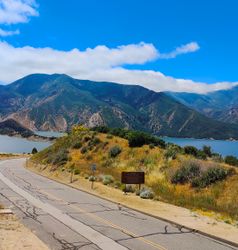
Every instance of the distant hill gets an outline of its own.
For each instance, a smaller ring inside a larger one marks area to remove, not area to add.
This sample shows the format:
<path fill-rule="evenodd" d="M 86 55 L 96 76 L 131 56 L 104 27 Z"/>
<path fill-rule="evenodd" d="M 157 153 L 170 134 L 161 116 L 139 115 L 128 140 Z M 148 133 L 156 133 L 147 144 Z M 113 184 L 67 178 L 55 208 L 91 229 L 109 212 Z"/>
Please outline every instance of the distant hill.
<path fill-rule="evenodd" d="M 65 131 L 71 128 L 72 125 L 80 123 L 90 127 L 101 125 L 106 125 L 110 127 L 120 127 L 147 131 L 157 135 L 182 137 L 205 138 L 226 139 L 233 138 L 238 139 L 238 130 L 237 126 L 230 125 L 213 120 L 190 108 L 164 93 L 158 93 L 139 86 L 131 85 L 123 85 L 114 83 L 102 82 L 96 82 L 84 80 L 77 80 L 65 75 L 55 74 L 51 75 L 39 74 L 34 74 L 23 78 L 7 86 L 1 86 L 0 99 L 4 100 L 4 104 L 0 104 L 0 117 L 3 119 L 14 119 L 26 127 L 32 130 L 46 130 Z"/>
<path fill-rule="evenodd" d="M 190 93 L 167 93 L 172 97 L 184 104 L 202 113 L 211 118 L 227 123 L 238 124 L 238 85 L 228 90 L 217 91 L 202 95 L 198 94 Z"/>
<path fill-rule="evenodd" d="M 34 135 L 34 133 L 30 130 L 24 127 L 20 124 L 14 120 L 13 119 L 9 119 L 2 122 L 0 122 L 0 134 L 5 135 L 13 136 L 18 135 L 22 136 L 23 137 L 29 137 Z"/>

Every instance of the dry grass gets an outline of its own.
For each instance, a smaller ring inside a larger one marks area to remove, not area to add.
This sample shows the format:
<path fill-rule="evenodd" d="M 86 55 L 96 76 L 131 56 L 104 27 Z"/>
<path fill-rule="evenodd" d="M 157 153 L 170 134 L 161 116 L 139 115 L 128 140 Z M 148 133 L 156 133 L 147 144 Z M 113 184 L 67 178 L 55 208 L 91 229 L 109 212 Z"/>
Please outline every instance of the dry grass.
<path fill-rule="evenodd" d="M 19 154 L 5 153 L 0 153 L 0 160 L 2 160 L 16 158 L 29 157 L 29 155 L 25 154 Z"/>
<path fill-rule="evenodd" d="M 41 163 L 47 163 L 47 154 L 52 154 L 60 148 L 65 147 L 69 150 L 70 161 L 65 164 L 53 166 L 49 164 L 47 168 L 59 175 L 63 172 L 67 172 L 68 168 L 74 163 L 76 169 L 80 170 L 80 176 L 83 177 L 91 175 L 90 165 L 94 163 L 97 164 L 96 176 L 103 175 L 112 175 L 117 183 L 120 181 L 120 176 L 122 171 L 136 171 L 141 170 L 146 173 L 146 181 L 145 185 L 152 189 L 156 195 L 155 199 L 181 206 L 194 209 L 206 210 L 210 210 L 221 213 L 234 219 L 238 220 L 238 175 L 231 176 L 225 181 L 219 182 L 203 189 L 193 189 L 189 184 L 183 185 L 175 185 L 170 182 L 171 177 L 184 161 L 192 160 L 192 156 L 182 155 L 178 155 L 176 159 L 172 160 L 167 160 L 164 155 L 166 150 L 156 147 L 152 149 L 148 146 L 136 148 L 129 148 L 127 140 L 117 137 L 108 138 L 108 134 L 96 134 L 90 131 L 83 131 L 85 132 L 72 135 L 68 138 L 61 138 L 52 149 L 50 153 L 46 151 L 33 156 L 32 160 Z M 122 151 L 117 157 L 111 158 L 108 153 L 111 148 L 116 145 L 120 146 Z M 88 143 L 83 140 L 87 136 L 91 138 L 96 137 L 101 141 L 89 149 Z M 87 153 L 82 153 L 80 149 L 73 149 L 70 145 L 78 141 L 82 142 L 82 147 L 88 147 Z M 207 169 L 215 164 L 213 161 L 199 161 L 203 169 Z M 225 164 L 215 163 L 220 166 L 227 168 Z"/>
<path fill-rule="evenodd" d="M 29 230 L 21 224 L 15 215 L 0 215 L 0 249 L 13 250 L 17 249 L 20 250 L 48 250 L 49 248 L 41 241 Z"/>

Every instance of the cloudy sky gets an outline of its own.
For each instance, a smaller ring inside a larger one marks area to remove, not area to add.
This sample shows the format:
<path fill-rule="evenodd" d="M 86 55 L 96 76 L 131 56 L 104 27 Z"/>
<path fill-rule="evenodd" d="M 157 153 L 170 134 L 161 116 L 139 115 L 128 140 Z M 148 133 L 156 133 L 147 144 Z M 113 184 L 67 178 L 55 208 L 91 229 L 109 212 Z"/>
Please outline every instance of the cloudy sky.
<path fill-rule="evenodd" d="M 238 5 L 236 0 L 207 1 L 203 0 L 194 2 L 187 0 L 178 1 L 174 0 L 163 1 L 159 0 L 122 0 L 118 1 L 104 0 L 62 0 L 58 1 L 28 0 L 0 0 L 0 83 L 6 84 L 26 75 L 34 73 L 64 73 L 79 79 L 89 79 L 97 81 L 111 81 L 126 84 L 137 84 L 156 91 L 180 91 L 203 93 L 211 91 L 230 88 L 238 84 L 237 69 L 238 19 L 236 12 Z"/>

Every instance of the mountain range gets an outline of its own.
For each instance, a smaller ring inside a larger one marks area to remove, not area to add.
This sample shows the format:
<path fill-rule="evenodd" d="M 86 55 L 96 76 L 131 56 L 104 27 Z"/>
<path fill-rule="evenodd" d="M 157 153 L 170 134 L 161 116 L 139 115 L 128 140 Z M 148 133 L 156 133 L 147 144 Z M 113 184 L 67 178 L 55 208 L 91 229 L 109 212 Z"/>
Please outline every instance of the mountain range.
<path fill-rule="evenodd" d="M 22 125 L 32 130 L 43 130 L 66 131 L 70 129 L 72 125 L 80 123 L 90 127 L 102 125 L 147 131 L 157 135 L 165 136 L 203 138 L 226 139 L 234 138 L 238 140 L 238 127 L 232 124 L 217 121 L 204 115 L 201 111 L 194 110 L 191 105 L 180 97 L 169 93 L 158 93 L 136 85 L 127 85 L 105 82 L 96 82 L 85 80 L 77 80 L 66 75 L 58 74 L 49 75 L 43 74 L 34 74 L 25 77 L 14 82 L 12 84 L 0 86 L 0 120 L 14 119 Z"/>
<path fill-rule="evenodd" d="M 238 86 L 236 86 L 227 90 L 223 90 L 212 92 L 205 94 L 184 93 L 180 93 L 168 92 L 169 95 L 187 106 L 192 108 L 209 117 L 226 123 L 238 124 Z"/>

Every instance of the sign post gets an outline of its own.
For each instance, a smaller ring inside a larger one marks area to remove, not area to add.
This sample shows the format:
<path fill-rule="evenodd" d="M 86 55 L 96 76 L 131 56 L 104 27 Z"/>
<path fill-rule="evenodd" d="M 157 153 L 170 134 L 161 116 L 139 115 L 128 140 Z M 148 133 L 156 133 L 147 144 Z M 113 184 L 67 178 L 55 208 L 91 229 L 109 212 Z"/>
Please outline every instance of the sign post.
<path fill-rule="evenodd" d="M 126 185 L 129 184 L 138 184 L 139 186 L 139 191 L 141 188 L 141 184 L 144 184 L 145 180 L 145 173 L 143 172 L 122 172 L 121 175 L 121 183 L 126 184 Z"/>
<path fill-rule="evenodd" d="M 95 178 L 95 172 L 97 168 L 96 164 L 92 164 L 91 167 L 92 176 L 91 185 L 91 189 L 93 189 Z"/>

